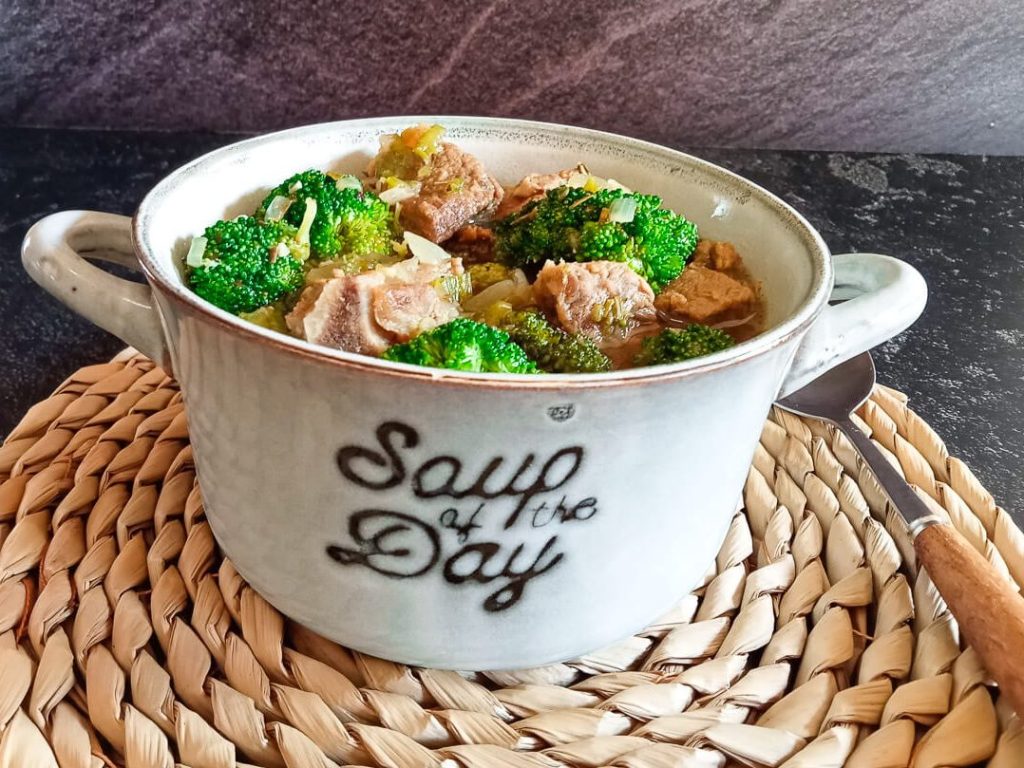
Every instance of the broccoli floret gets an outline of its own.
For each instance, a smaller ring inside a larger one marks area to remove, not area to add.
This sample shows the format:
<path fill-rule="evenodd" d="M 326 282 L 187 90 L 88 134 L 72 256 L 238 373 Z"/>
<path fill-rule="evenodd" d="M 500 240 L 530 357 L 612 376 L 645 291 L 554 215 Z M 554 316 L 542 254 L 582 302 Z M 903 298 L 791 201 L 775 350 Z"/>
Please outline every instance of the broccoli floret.
<path fill-rule="evenodd" d="M 512 269 L 494 261 L 468 265 L 467 271 L 471 279 L 473 293 L 477 293 L 499 282 L 512 278 Z"/>
<path fill-rule="evenodd" d="M 523 349 L 513 342 L 507 333 L 491 326 L 464 318 L 459 318 L 421 334 L 409 342 L 390 347 L 383 356 L 386 360 L 430 367 L 479 372 L 524 373 L 537 373 L 537 367 L 527 356 Z"/>
<path fill-rule="evenodd" d="M 606 260 L 624 262 L 646 279 L 656 292 L 677 277 L 695 250 L 698 239 L 696 226 L 685 218 L 661 207 L 661 197 L 615 189 L 589 190 L 575 187 L 558 187 L 497 224 L 495 250 L 499 259 L 509 265 L 520 266 L 545 260 L 588 261 Z"/>
<path fill-rule="evenodd" d="M 508 333 L 511 339 L 523 348 L 529 358 L 536 362 L 541 371 L 557 373 L 589 373 L 609 371 L 612 363 L 590 339 L 582 335 L 571 335 L 550 324 L 541 312 L 529 310 L 505 312 L 497 321 L 497 326 Z"/>
<path fill-rule="evenodd" d="M 726 332 L 703 325 L 694 324 L 682 329 L 665 329 L 655 336 L 643 339 L 641 351 L 634 360 L 636 366 L 646 366 L 675 363 L 710 354 L 733 346 L 735 342 Z"/>
<path fill-rule="evenodd" d="M 286 311 L 281 301 L 273 304 L 261 307 L 251 312 L 243 312 L 239 314 L 242 319 L 259 326 L 282 333 L 286 334 L 290 333 L 285 319 Z"/>
<path fill-rule="evenodd" d="M 562 259 L 571 260 L 578 244 L 570 241 L 573 236 L 578 240 L 578 228 L 584 220 L 574 205 L 587 194 L 584 190 L 561 187 L 550 191 L 541 199 L 530 202 L 519 211 L 511 214 L 497 223 L 495 227 L 495 256 L 507 265 L 518 266 L 542 262 L 547 259 Z"/>
<path fill-rule="evenodd" d="M 186 275 L 187 283 L 196 294 L 220 308 L 233 313 L 250 312 L 275 301 L 302 286 L 304 273 L 303 262 L 307 259 L 309 249 L 294 226 L 284 222 L 262 222 L 252 217 L 242 216 L 232 220 L 220 221 L 205 230 L 206 245 L 201 255 L 196 253 L 198 265 L 188 265 Z"/>
<path fill-rule="evenodd" d="M 390 252 L 393 235 L 390 209 L 377 195 L 346 185 L 340 188 L 334 178 L 318 170 L 309 170 L 294 175 L 273 189 L 262 202 L 255 215 L 263 220 L 275 198 L 284 197 L 290 201 L 282 220 L 296 227 L 300 226 L 306 211 L 306 199 L 313 199 L 317 207 L 309 235 L 312 255 L 318 259 L 334 259 L 344 256 L 364 256 L 368 254 L 386 254 Z"/>

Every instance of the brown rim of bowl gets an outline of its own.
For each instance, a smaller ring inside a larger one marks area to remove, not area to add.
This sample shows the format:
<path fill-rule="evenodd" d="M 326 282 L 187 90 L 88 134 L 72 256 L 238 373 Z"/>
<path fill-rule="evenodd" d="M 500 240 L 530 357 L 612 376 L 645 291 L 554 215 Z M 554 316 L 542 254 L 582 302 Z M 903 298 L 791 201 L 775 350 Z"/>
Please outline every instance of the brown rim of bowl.
<path fill-rule="evenodd" d="M 261 135 L 219 147 L 171 171 L 146 194 L 132 218 L 131 233 L 134 253 L 150 286 L 203 321 L 289 354 L 317 363 L 438 384 L 505 389 L 536 390 L 603 387 L 653 383 L 711 372 L 767 353 L 784 344 L 810 326 L 826 306 L 831 289 L 831 254 L 822 237 L 799 212 L 769 191 L 742 176 L 703 159 L 664 146 L 603 131 L 529 120 L 447 115 L 379 117 L 312 124 Z M 324 347 L 267 330 L 208 304 L 182 285 L 167 281 L 151 256 L 142 246 L 142 215 L 160 188 L 216 155 L 240 147 L 272 142 L 290 134 L 333 125 L 353 126 L 392 122 L 407 123 L 432 121 L 442 124 L 446 121 L 472 121 L 494 128 L 503 126 L 566 132 L 660 153 L 667 152 L 733 185 L 737 182 L 794 223 L 822 260 L 815 260 L 811 291 L 797 309 L 773 328 L 724 351 L 681 363 L 588 374 L 507 374 L 466 372 L 422 367 L 388 361 Z"/>

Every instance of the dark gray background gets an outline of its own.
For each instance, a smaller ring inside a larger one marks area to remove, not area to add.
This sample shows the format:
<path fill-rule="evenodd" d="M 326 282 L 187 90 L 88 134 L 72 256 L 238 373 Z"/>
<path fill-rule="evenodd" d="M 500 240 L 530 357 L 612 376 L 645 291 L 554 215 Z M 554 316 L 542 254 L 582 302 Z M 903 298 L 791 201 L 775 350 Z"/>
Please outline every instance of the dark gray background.
<path fill-rule="evenodd" d="M 687 145 L 971 153 L 1024 152 L 1024 4 L 1013 0 L 915 0 L 910 2 L 809 0 L 645 0 L 641 2 L 551 2 L 547 0 L 372 2 L 170 2 L 159 0 L 0 1 L 0 124 L 22 125 L 259 131 L 354 116 L 421 113 L 464 113 L 526 117 L 597 127 L 663 142 Z"/>

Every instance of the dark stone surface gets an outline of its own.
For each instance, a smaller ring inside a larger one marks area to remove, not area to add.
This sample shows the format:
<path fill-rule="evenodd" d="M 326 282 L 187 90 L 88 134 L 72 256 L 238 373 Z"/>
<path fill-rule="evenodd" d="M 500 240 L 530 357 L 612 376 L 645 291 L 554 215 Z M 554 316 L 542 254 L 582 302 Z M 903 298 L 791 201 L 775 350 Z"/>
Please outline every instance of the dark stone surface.
<path fill-rule="evenodd" d="M 0 123 L 58 126 L 240 130 L 257 131 L 340 118 L 388 114 L 474 114 L 516 116 L 597 127 L 667 143 L 709 146 L 1024 153 L 1024 4 L 999 0 L 915 0 L 881 3 L 870 0 L 754 0 L 728 3 L 693 0 L 558 3 L 545 0 L 411 0 L 388 3 L 302 0 L 232 3 L 150 0 L 0 0 Z"/>
<path fill-rule="evenodd" d="M 963 458 L 1000 502 L 1024 522 L 1024 492 L 1018 471 L 1024 460 L 1024 318 L 1024 158 L 935 156 L 699 149 L 698 154 L 749 177 L 776 192 L 808 216 L 837 253 L 849 250 L 887 252 L 905 259 L 923 271 L 932 295 L 923 317 L 912 329 L 875 351 L 880 380 L 909 394 L 912 406 L 941 434 L 953 454 Z M 77 207 L 128 213 L 161 176 L 190 158 L 233 139 L 222 134 L 0 129 L 0 186 L 9 192 L 0 214 L 0 315 L 5 319 L 0 344 L 0 434 L 7 432 L 28 406 L 42 398 L 74 368 L 108 358 L 123 346 L 120 342 L 62 308 L 26 278 L 18 262 L 19 243 L 30 223 L 48 212 Z"/>

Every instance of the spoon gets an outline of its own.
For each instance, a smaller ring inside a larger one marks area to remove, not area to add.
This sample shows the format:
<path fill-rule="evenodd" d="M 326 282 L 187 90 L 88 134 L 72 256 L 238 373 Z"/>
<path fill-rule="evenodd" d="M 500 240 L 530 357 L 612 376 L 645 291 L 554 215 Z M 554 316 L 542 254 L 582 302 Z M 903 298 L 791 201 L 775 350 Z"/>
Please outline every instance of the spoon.
<path fill-rule="evenodd" d="M 874 364 L 868 352 L 844 362 L 776 404 L 787 411 L 832 423 L 847 436 L 873 473 L 894 507 L 907 523 L 919 563 L 924 566 L 967 639 L 1016 711 L 1024 715 L 1024 666 L 1020 663 L 1024 650 L 1024 600 L 1015 585 L 997 572 L 991 565 L 946 519 L 935 514 L 922 500 L 885 456 L 851 419 L 851 413 L 868 399 L 876 380 Z"/>

